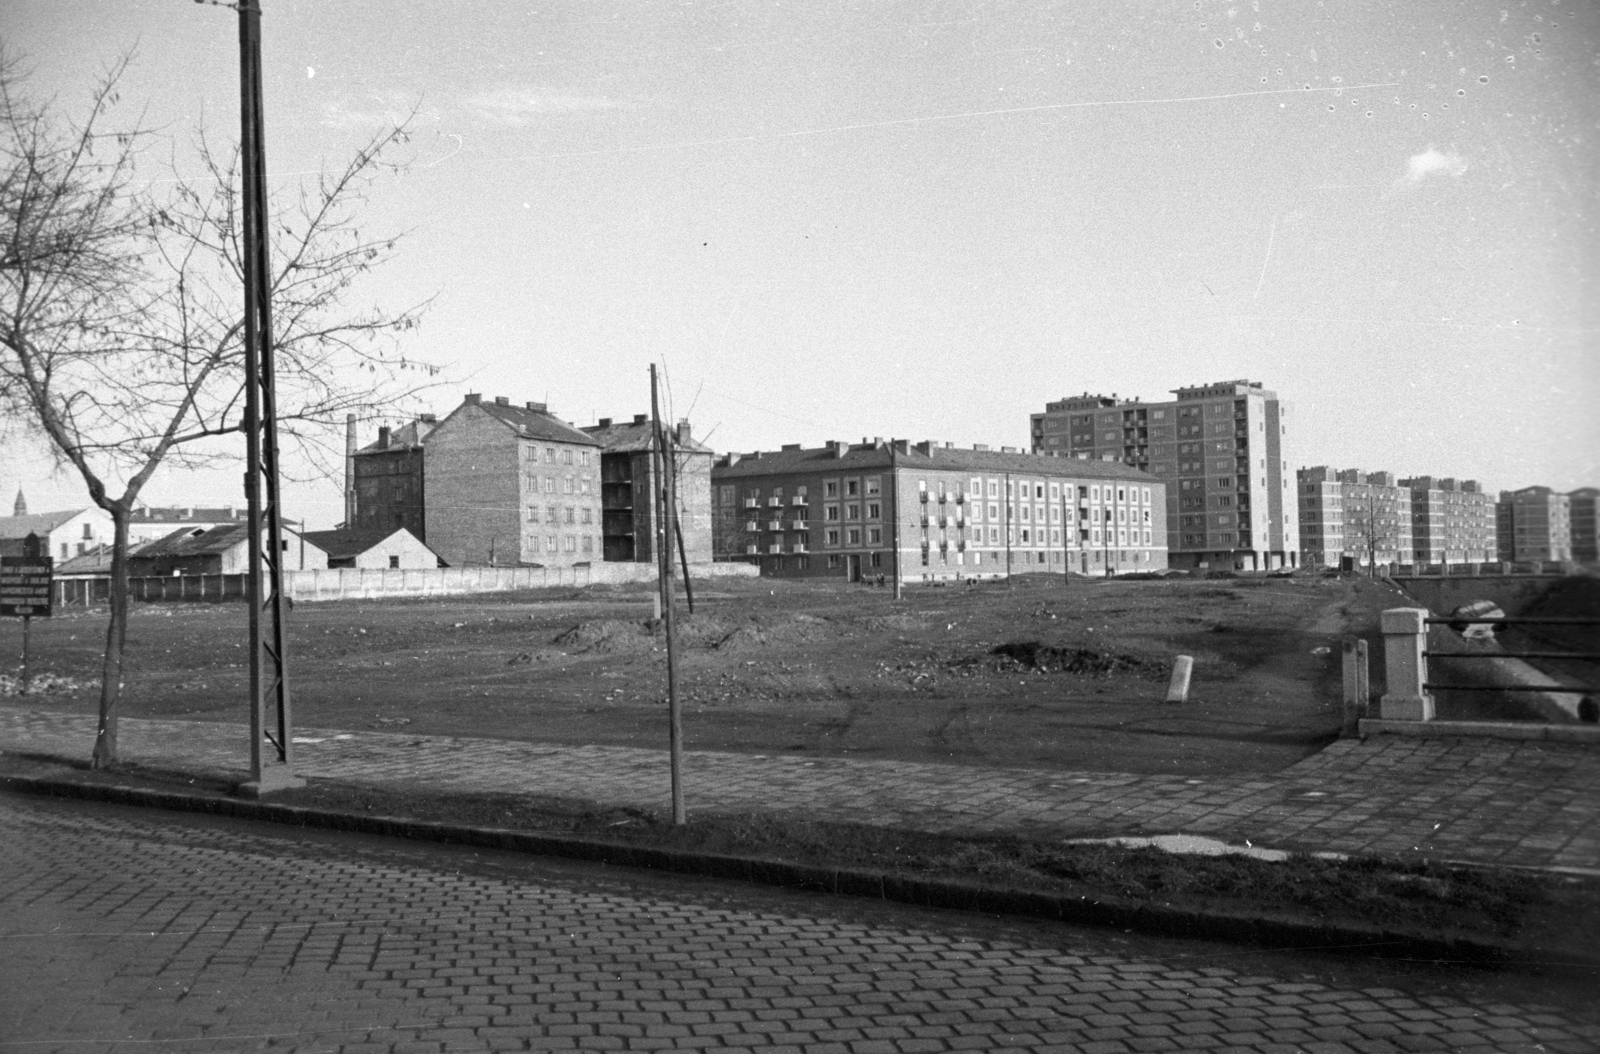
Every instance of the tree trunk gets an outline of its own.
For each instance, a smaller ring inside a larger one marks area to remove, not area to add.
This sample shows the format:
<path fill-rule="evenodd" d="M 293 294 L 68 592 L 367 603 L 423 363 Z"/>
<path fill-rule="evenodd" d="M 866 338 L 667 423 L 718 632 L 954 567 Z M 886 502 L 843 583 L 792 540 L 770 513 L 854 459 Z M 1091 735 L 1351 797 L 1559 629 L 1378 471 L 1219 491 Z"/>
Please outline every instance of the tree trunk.
<path fill-rule="evenodd" d="M 108 509 L 113 519 L 113 539 L 109 605 L 110 613 L 103 663 L 98 728 L 92 756 L 92 768 L 106 768 L 117 761 L 117 718 L 116 707 L 120 697 L 124 648 L 129 604 L 128 561 L 129 506 L 118 503 Z"/>

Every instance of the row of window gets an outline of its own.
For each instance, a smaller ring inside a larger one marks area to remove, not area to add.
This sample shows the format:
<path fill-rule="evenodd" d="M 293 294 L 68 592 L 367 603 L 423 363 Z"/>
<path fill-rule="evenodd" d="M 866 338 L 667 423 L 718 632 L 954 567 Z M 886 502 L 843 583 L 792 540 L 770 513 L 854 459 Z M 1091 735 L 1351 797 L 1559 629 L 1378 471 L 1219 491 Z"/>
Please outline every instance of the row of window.
<path fill-rule="evenodd" d="M 573 475 L 557 476 L 528 475 L 525 479 L 525 486 L 528 491 L 548 494 L 561 493 L 570 494 L 577 493 L 586 494 L 590 493 L 591 479 L 587 476 L 574 477 Z"/>
<path fill-rule="evenodd" d="M 551 524 L 561 523 L 574 524 L 578 523 L 589 524 L 593 522 L 592 508 L 568 506 L 563 508 L 552 505 L 543 508 L 543 522 Z M 530 504 L 527 511 L 527 523 L 541 523 L 541 507 Z"/>
<path fill-rule="evenodd" d="M 558 464 L 587 466 L 591 464 L 591 451 L 587 449 L 575 450 L 568 448 L 558 448 L 551 445 L 543 448 L 543 461 L 547 464 Z M 541 447 L 529 443 L 525 448 L 528 461 L 539 461 Z"/>
<path fill-rule="evenodd" d="M 944 481 L 936 481 L 933 489 L 927 480 L 918 480 L 918 494 L 931 498 L 936 494 L 939 501 L 979 497 L 1000 498 L 1001 479 L 973 477 L 966 485 L 966 489 L 949 488 Z M 1079 502 L 1150 504 L 1153 496 L 1150 487 L 1089 484 L 1076 487 Z M 1008 484 L 1007 497 L 1012 500 L 1047 500 L 1054 502 L 1072 498 L 1072 483 L 1013 480 Z M 842 497 L 873 496 L 881 495 L 881 476 L 868 476 L 823 481 L 823 498 L 827 500 Z M 795 485 L 787 494 L 784 485 L 768 487 L 766 498 L 772 508 L 783 507 L 786 498 L 810 500 L 807 485 Z M 722 506 L 733 506 L 736 499 L 736 486 L 727 484 L 719 486 L 718 499 Z M 744 495 L 746 508 L 760 508 L 763 496 L 761 487 L 748 487 Z M 860 505 L 844 505 L 845 510 L 854 507 L 859 511 Z M 847 513 L 844 518 L 857 518 Z"/>
<path fill-rule="evenodd" d="M 592 553 L 596 551 L 595 538 L 589 535 L 580 536 L 572 534 L 555 535 L 548 534 L 544 536 L 544 550 L 549 553 L 563 552 L 576 554 L 580 549 L 584 553 Z M 526 547 L 536 549 L 539 544 L 539 537 L 535 535 L 526 535 L 523 542 Z"/>

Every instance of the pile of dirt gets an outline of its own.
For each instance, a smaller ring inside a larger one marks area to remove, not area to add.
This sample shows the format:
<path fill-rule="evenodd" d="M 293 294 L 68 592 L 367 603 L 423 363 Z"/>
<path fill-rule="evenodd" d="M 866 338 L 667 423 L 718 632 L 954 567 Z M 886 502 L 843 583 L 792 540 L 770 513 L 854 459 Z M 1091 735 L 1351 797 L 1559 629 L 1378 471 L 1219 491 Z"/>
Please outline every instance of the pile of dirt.
<path fill-rule="evenodd" d="M 641 622 L 608 619 L 584 621 L 557 636 L 551 643 L 570 652 L 623 652 L 647 650 L 655 644 L 650 624 Z"/>
<path fill-rule="evenodd" d="M 1158 679 L 1165 676 L 1165 664 L 1134 655 L 1101 653 L 1092 649 L 1050 646 L 1038 641 L 1005 642 L 992 648 L 989 654 L 1003 663 L 1007 662 L 1046 672 L 1102 677 L 1120 673 L 1127 673 Z"/>
<path fill-rule="evenodd" d="M 802 644 L 820 639 L 831 634 L 832 630 L 828 620 L 800 613 L 777 618 L 765 617 L 751 618 L 740 623 L 709 645 L 717 651 L 735 650 L 746 647 L 784 646 Z"/>

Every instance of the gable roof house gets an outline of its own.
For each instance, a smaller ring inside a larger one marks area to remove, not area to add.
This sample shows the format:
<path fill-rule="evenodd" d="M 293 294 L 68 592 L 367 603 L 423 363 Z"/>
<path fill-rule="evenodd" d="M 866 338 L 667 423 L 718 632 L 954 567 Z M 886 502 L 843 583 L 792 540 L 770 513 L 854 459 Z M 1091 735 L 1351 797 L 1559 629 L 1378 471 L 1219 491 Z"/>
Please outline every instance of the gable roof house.
<path fill-rule="evenodd" d="M 544 403 L 529 402 L 517 407 L 503 396 L 486 403 L 479 394 L 471 394 L 427 435 L 423 469 L 425 541 L 449 566 L 526 566 L 569 567 L 601 560 L 600 442 L 550 413 Z"/>
<path fill-rule="evenodd" d="M 4 549 L 14 549 L 20 556 L 22 542 L 30 533 L 37 534 L 42 544 L 42 555 L 47 555 L 60 562 L 85 553 L 112 540 L 112 522 L 110 514 L 97 506 L 52 512 L 0 517 L 0 541 L 6 542 Z"/>
<path fill-rule="evenodd" d="M 327 568 L 400 569 L 434 569 L 443 565 L 435 553 L 403 527 L 392 531 L 351 529 L 345 528 L 327 531 L 307 532 L 304 536 L 307 542 L 327 553 Z"/>
<path fill-rule="evenodd" d="M 130 577 L 216 575 L 248 572 L 248 552 L 249 530 L 247 524 L 232 524 L 215 527 L 185 527 L 144 545 L 129 557 Z M 285 571 L 320 569 L 328 567 L 327 553 L 292 528 L 281 527 L 283 551 L 282 567 Z"/>

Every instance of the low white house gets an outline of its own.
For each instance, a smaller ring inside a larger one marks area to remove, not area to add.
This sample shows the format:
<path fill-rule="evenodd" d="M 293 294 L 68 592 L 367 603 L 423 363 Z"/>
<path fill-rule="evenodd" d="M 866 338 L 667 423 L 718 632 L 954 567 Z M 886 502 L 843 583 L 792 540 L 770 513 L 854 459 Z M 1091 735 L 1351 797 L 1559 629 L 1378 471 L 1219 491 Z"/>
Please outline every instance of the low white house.
<path fill-rule="evenodd" d="M 305 533 L 306 541 L 327 553 L 327 568 L 399 569 L 433 569 L 443 566 L 438 556 L 404 527 L 388 532 L 381 530 L 343 529 Z"/>
<path fill-rule="evenodd" d="M 238 574 L 248 571 L 249 549 L 249 530 L 244 523 L 209 528 L 195 527 L 179 529 L 143 546 L 129 555 L 130 577 Z M 282 544 L 281 568 L 286 571 L 320 569 L 328 567 L 328 553 L 285 525 L 281 530 Z"/>
<path fill-rule="evenodd" d="M 53 512 L 0 517 L 0 550 L 9 553 L 13 550 L 20 556 L 22 541 L 30 534 L 37 534 L 42 544 L 41 555 L 49 555 L 58 563 L 89 552 L 101 545 L 111 543 L 113 533 L 111 515 L 97 506 Z"/>

